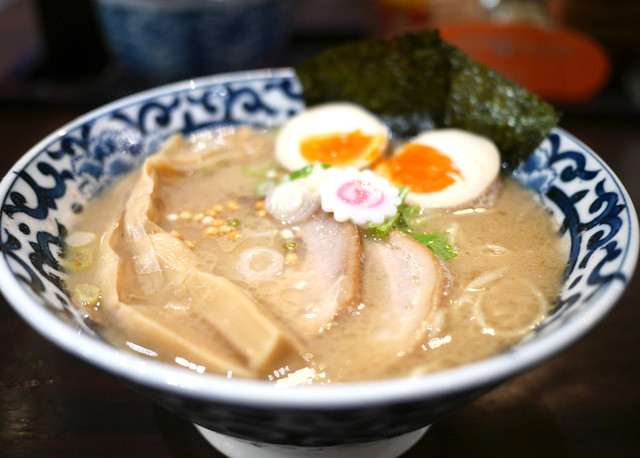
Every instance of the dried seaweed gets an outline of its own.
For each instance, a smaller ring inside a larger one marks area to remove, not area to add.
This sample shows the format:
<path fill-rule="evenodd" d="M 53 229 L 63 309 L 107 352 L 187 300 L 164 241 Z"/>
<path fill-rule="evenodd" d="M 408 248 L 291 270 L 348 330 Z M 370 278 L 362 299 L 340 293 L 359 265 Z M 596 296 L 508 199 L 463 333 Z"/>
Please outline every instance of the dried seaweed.
<path fill-rule="evenodd" d="M 551 105 L 450 45 L 441 41 L 437 30 L 425 29 L 395 36 L 389 39 L 375 38 L 349 43 L 325 50 L 296 66 L 296 72 L 302 84 L 307 105 L 340 100 L 358 103 L 381 117 L 398 137 L 408 137 L 420 131 L 440 127 L 458 127 L 487 136 L 496 143 L 507 166 L 516 167 L 543 140 L 560 118 Z"/>
<path fill-rule="evenodd" d="M 448 68 L 447 56 L 441 47 L 439 35 L 436 31 L 427 30 L 420 33 L 399 35 L 390 40 L 377 38 L 345 44 L 325 50 L 298 65 L 295 70 L 304 88 L 304 98 L 308 105 L 337 100 L 355 102 L 388 120 L 400 135 L 415 134 L 418 128 L 432 128 L 443 124 L 448 87 L 448 72 L 442 70 Z"/>
<path fill-rule="evenodd" d="M 443 43 L 443 47 L 448 51 L 450 67 L 450 84 L 443 126 L 458 127 L 478 133 L 490 138 L 497 144 L 505 162 L 511 167 L 515 167 L 528 156 L 558 122 L 559 117 L 552 106 L 533 94 L 455 48 Z"/>

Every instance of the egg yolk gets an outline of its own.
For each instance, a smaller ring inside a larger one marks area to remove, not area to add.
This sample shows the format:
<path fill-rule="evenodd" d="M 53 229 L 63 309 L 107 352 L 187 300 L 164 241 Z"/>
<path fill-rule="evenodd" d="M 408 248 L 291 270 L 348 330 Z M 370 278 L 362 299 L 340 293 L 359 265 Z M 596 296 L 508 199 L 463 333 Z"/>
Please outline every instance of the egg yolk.
<path fill-rule="evenodd" d="M 384 141 L 384 135 L 365 135 L 359 130 L 352 132 L 321 134 L 310 136 L 302 140 L 300 144 L 300 152 L 303 158 L 310 162 L 319 162 L 335 166 L 357 165 L 356 162 L 361 159 L 367 162 L 371 162 L 379 156 L 381 152 L 381 146 Z"/>
<path fill-rule="evenodd" d="M 390 159 L 377 164 L 376 171 L 397 185 L 408 186 L 412 192 L 421 193 L 427 193 L 440 191 L 448 187 L 456 181 L 456 176 L 461 177 L 461 173 L 455 166 L 450 158 L 431 146 L 409 143 L 399 152 Z"/>

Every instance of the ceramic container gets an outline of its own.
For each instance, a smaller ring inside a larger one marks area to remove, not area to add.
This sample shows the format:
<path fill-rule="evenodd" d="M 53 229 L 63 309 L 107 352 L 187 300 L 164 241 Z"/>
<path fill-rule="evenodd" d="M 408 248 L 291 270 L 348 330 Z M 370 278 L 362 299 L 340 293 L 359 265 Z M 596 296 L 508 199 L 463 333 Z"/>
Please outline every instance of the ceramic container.
<path fill-rule="evenodd" d="M 169 410 L 198 425 L 204 436 L 229 456 L 360 456 L 374 457 L 397 456 L 417 441 L 431 423 L 443 418 L 509 378 L 543 362 L 584 335 L 614 306 L 632 275 L 638 255 L 638 226 L 636 212 L 623 186 L 609 168 L 593 151 L 563 129 L 555 129 L 512 176 L 533 191 L 561 226 L 571 245 L 570 259 L 559 301 L 549 318 L 526 339 L 498 355 L 457 368 L 423 376 L 382 381 L 277 389 L 271 383 L 190 372 L 113 347 L 94 332 L 70 304 L 58 257 L 67 219 L 88 204 L 87 198 L 155 151 L 168 135 L 226 124 L 246 123 L 261 126 L 277 126 L 304 107 L 299 82 L 291 68 L 220 75 L 169 85 L 122 99 L 86 114 L 43 139 L 20 159 L 2 181 L 0 282 L 3 294 L 21 316 L 40 333 L 63 349 L 119 378 Z"/>
<path fill-rule="evenodd" d="M 128 69 L 153 81 L 166 82 L 226 71 L 254 68 L 264 63 L 285 43 L 288 33 L 292 5 L 292 0 L 94 0 L 95 11 L 105 44 L 112 55 Z"/>

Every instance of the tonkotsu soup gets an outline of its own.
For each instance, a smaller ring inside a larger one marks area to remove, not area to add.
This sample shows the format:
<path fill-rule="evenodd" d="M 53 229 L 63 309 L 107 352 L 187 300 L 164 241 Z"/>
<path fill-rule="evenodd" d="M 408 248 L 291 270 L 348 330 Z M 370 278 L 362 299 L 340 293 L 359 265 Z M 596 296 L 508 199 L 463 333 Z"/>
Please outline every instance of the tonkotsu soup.
<path fill-rule="evenodd" d="M 71 225 L 62 260 L 68 271 L 67 285 L 76 306 L 106 339 L 118 346 L 198 372 L 271 380 L 284 385 L 319 384 L 406 376 L 445 369 L 494 355 L 527 335 L 545 318 L 558 294 L 568 255 L 567 247 L 550 217 L 529 192 L 494 170 L 482 169 L 479 188 L 441 196 L 460 181 L 473 182 L 473 172 L 459 164 L 467 160 L 446 151 L 476 137 L 462 131 L 445 131 L 446 137 L 397 147 L 393 153 L 384 141 L 379 153 L 352 154 L 349 149 L 381 142 L 362 128 L 358 138 L 331 139 L 327 133 L 315 138 L 316 144 L 293 154 L 281 150 L 286 127 L 279 131 L 235 127 L 170 138 L 162 150 L 147 159 L 141 169 L 120 180 L 93 199 Z M 480 152 L 480 160 L 490 163 L 496 158 Z M 334 153 L 317 152 L 329 143 Z M 419 186 L 426 178 L 433 183 L 432 188 Z M 486 147 L 488 140 L 479 138 L 478 149 Z M 416 157 L 401 158 L 409 148 Z M 417 174 L 401 169 L 408 164 Z"/>

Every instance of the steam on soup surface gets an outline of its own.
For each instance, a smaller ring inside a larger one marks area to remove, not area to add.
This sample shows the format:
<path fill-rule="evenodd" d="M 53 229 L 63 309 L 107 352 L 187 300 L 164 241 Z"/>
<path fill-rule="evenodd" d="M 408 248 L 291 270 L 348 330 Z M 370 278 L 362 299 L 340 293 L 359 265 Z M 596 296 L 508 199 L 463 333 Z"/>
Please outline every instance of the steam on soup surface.
<path fill-rule="evenodd" d="M 276 132 L 239 127 L 201 133 L 188 138 L 174 135 L 160 152 L 148 158 L 142 168 L 118 182 L 88 204 L 71 229 L 63 262 L 69 267 L 68 286 L 77 305 L 107 339 L 117 345 L 200 372 L 275 380 L 282 384 L 342 382 L 404 376 L 452 367 L 493 355 L 522 338 L 544 318 L 558 293 L 568 251 L 551 219 L 528 192 L 509 179 L 497 177 L 469 201 L 430 209 L 424 192 L 396 186 L 374 172 L 309 163 L 305 168 L 289 173 L 286 161 L 275 162 Z M 457 181 L 466 172 L 454 162 L 443 166 Z M 369 167 L 380 171 L 381 158 Z M 394 156 L 383 163 L 387 173 Z"/>

